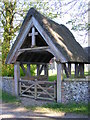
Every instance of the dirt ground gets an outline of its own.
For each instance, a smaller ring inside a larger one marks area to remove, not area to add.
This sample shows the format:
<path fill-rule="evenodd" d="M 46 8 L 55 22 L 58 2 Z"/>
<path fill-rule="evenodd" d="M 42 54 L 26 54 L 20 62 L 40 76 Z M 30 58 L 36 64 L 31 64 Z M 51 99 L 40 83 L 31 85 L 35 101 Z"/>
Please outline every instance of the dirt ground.
<path fill-rule="evenodd" d="M 40 103 L 42 102 L 39 101 L 35 103 L 35 99 L 34 102 L 32 99 L 28 99 L 24 98 L 23 97 L 22 102 L 21 104 L 16 104 L 4 103 L 0 103 L 0 110 L 1 116 L 0 114 L 0 119 L 5 118 L 24 118 L 26 119 L 24 120 L 28 120 L 25 118 L 30 118 L 33 120 L 37 120 L 37 118 L 44 120 L 54 120 L 62 118 L 85 118 L 83 119 L 88 118 L 88 116 L 76 114 L 71 113 L 67 113 L 67 114 L 63 112 L 56 113 L 51 111 L 51 112 L 46 111 L 44 112 L 40 111 L 36 111 L 34 112 L 30 110 L 28 110 L 24 107 L 25 105 L 23 104 L 25 101 L 26 105 L 26 106 L 35 104 L 35 105 L 39 104 L 37 105 L 41 104 L 39 103 L 44 104 L 44 102 Z M 7 120 L 9 119 L 4 119 Z M 14 119 L 16 120 L 18 119 Z"/>

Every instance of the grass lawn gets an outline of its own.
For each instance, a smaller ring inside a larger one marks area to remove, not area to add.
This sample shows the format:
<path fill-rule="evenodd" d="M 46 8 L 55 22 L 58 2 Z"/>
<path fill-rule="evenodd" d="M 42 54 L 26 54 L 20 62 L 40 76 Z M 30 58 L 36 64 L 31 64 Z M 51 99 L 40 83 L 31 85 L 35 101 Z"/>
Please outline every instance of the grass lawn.
<path fill-rule="evenodd" d="M 21 101 L 14 96 L 6 92 L 0 90 L 0 100 L 1 98 L 3 102 L 10 103 L 19 103 Z"/>
<path fill-rule="evenodd" d="M 52 81 L 57 80 L 57 75 L 51 75 L 53 76 L 49 76 L 49 81 Z M 86 75 L 84 76 L 90 76 L 90 71 L 88 72 L 83 73 Z M 71 79 L 76 77 L 74 77 L 74 72 L 72 72 L 71 77 Z M 66 78 L 66 75 L 64 75 L 64 78 Z"/>
<path fill-rule="evenodd" d="M 84 104 L 80 103 L 78 104 L 74 103 L 68 104 L 53 103 L 51 104 L 47 104 L 40 107 L 38 106 L 35 107 L 31 106 L 26 107 L 26 108 L 34 111 L 35 113 L 36 111 L 43 112 L 48 112 L 46 111 L 51 112 L 49 111 L 58 112 L 73 113 L 85 114 L 86 115 L 90 114 L 90 103 L 88 104 Z M 5 92 L 2 92 L 0 89 L 0 100 L 1 98 L 4 102 L 9 103 L 16 103 L 14 104 L 19 103 L 20 103 L 20 99 L 19 101 L 16 97 L 9 94 Z"/>
<path fill-rule="evenodd" d="M 59 112 L 57 113 L 61 112 L 70 113 L 82 114 L 86 115 L 90 114 L 90 110 L 87 108 L 90 108 L 90 103 L 88 104 L 78 103 L 77 105 L 76 103 L 66 104 L 54 103 L 52 104 L 47 104 L 40 107 L 39 106 L 35 107 L 36 106 L 32 107 L 29 106 L 27 107 L 26 108 L 35 112 L 39 112 L 37 111 L 42 112 L 46 112 L 50 113 L 51 111 L 54 112 Z"/>

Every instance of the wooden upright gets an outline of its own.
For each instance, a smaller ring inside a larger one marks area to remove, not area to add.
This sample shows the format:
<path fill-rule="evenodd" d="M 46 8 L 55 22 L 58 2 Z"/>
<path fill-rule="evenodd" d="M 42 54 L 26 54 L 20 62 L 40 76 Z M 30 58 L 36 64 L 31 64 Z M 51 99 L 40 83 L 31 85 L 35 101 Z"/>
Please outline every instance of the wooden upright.
<path fill-rule="evenodd" d="M 19 62 L 16 62 L 14 65 L 14 75 L 15 87 L 15 95 L 18 96 L 19 90 L 19 83 L 18 82 L 20 77 L 20 73 Z"/>
<path fill-rule="evenodd" d="M 61 74 L 62 70 L 62 65 L 58 60 L 57 62 L 57 102 L 60 103 L 61 103 L 61 79 L 62 77 L 61 78 L 62 72 Z"/>

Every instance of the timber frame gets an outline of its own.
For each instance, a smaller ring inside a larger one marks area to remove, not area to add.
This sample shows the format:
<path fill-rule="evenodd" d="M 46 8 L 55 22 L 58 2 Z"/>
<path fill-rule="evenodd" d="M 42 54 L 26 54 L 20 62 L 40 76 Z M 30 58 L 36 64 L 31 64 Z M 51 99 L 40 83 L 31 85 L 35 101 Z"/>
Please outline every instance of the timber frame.
<path fill-rule="evenodd" d="M 71 75 L 71 64 L 74 63 L 75 65 L 75 77 L 81 76 L 79 77 L 84 77 L 84 64 L 89 62 L 86 54 L 82 47 L 76 41 L 73 35 L 69 30 L 68 28 L 61 24 L 61 25 L 58 24 L 49 19 L 42 15 L 37 11 L 33 8 L 31 8 L 27 14 L 23 22 L 16 40 L 11 49 L 8 55 L 6 60 L 6 64 L 14 64 L 14 71 L 15 87 L 15 91 L 17 96 L 20 92 L 20 95 L 24 93 L 29 90 L 29 93 L 33 94 L 34 91 L 35 95 L 35 100 L 37 97 L 37 87 L 41 87 L 41 88 L 45 93 L 45 90 L 38 84 L 41 83 L 42 85 L 42 82 L 37 83 L 39 82 L 37 81 L 47 81 L 46 84 L 48 81 L 48 65 L 50 60 L 51 60 L 54 56 L 57 63 L 57 84 L 58 85 L 54 86 L 54 97 L 48 93 L 47 89 L 46 92 L 53 100 L 54 98 L 58 101 L 56 102 L 62 102 L 61 99 L 62 94 L 61 93 L 61 83 L 63 79 L 63 69 L 65 72 L 67 77 L 69 78 Z M 31 84 L 31 87 L 25 86 L 24 81 L 22 83 L 20 76 L 20 67 L 22 68 L 23 72 L 25 75 L 24 79 L 31 80 L 35 80 L 38 82 L 34 82 L 34 89 L 35 88 L 33 92 L 32 93 L 30 89 L 33 87 Z M 31 65 L 35 63 L 37 71 L 37 75 L 33 77 L 31 74 Z M 42 71 L 44 71 L 44 75 L 42 77 L 41 75 Z M 56 90 L 58 92 L 55 92 L 55 88 Z M 24 86 L 24 89 L 21 88 Z"/>

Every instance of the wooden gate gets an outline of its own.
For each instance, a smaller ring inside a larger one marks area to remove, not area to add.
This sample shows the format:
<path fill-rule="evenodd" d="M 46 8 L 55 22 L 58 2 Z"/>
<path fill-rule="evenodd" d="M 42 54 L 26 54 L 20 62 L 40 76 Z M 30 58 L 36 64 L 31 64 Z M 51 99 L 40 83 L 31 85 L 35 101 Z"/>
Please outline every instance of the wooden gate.
<path fill-rule="evenodd" d="M 56 81 L 52 82 L 46 81 L 30 80 L 19 80 L 19 95 L 22 96 L 30 97 L 36 99 L 51 100 L 56 100 Z"/>

